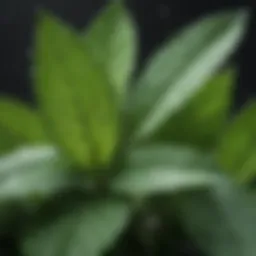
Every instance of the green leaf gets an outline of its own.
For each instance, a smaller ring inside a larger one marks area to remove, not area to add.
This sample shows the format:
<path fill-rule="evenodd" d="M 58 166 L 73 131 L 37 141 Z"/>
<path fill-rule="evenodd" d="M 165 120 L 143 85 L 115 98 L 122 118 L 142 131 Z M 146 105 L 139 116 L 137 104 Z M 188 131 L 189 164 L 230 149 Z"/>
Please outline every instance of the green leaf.
<path fill-rule="evenodd" d="M 207 188 L 218 182 L 220 178 L 215 170 L 213 163 L 202 155 L 195 151 L 184 148 L 169 148 L 159 147 L 161 148 L 142 149 L 132 152 L 128 159 L 127 163 L 128 167 L 121 172 L 113 181 L 110 188 L 116 193 L 123 194 L 134 197 L 146 197 L 161 194 L 169 194 L 201 188 Z"/>
<path fill-rule="evenodd" d="M 205 86 L 201 88 L 197 95 L 194 96 L 181 111 L 172 116 L 157 132 L 154 136 L 152 140 L 165 142 L 169 141 L 193 145 L 197 146 L 203 149 L 213 149 L 216 145 L 217 139 L 224 128 L 229 117 L 233 99 L 233 94 L 235 82 L 235 71 L 232 69 L 227 69 L 216 76 L 208 82 Z"/>
<path fill-rule="evenodd" d="M 42 114 L 48 127 L 49 133 L 62 150 L 77 164 L 83 167 L 100 167 L 109 163 L 114 153 L 117 144 L 119 127 L 118 122 L 119 113 L 117 104 L 118 98 L 103 69 L 95 63 L 91 55 L 90 49 L 86 48 L 81 37 L 70 28 L 59 21 L 49 14 L 43 13 L 40 17 L 37 27 L 35 50 L 36 59 L 35 57 L 36 73 L 35 80 L 37 97 Z"/>
<path fill-rule="evenodd" d="M 76 177 L 70 172 L 68 163 L 64 160 L 54 148 L 49 146 L 39 146 L 37 147 L 23 147 L 18 149 L 11 154 L 8 154 L 0 158 L 0 203 L 10 202 L 11 201 L 16 202 L 25 201 L 35 201 L 47 198 L 74 185 Z"/>
<path fill-rule="evenodd" d="M 128 109 L 128 114 L 135 119 L 136 130 L 133 138 L 138 140 L 147 138 L 156 130 L 175 114 L 181 110 L 193 96 L 197 94 L 198 92 L 234 51 L 243 35 L 248 16 L 246 11 L 240 10 L 241 11 L 224 12 L 204 18 L 188 27 L 173 40 L 169 42 L 154 55 L 148 63 L 138 82 L 138 88 L 131 99 Z"/>
<path fill-rule="evenodd" d="M 55 256 L 59 255 L 66 256 L 79 256 L 83 255 L 92 256 L 100 256 L 113 245 L 118 237 L 123 231 L 128 223 L 131 212 L 127 204 L 116 200 L 107 199 L 103 201 L 95 201 L 70 210 L 66 214 L 61 214 L 56 218 L 49 222 L 31 230 L 23 239 L 22 247 L 24 256 Z"/>
<path fill-rule="evenodd" d="M 217 153 L 217 157 L 220 164 L 223 168 L 239 181 L 245 182 L 249 181 L 255 177 L 256 173 L 256 102 L 251 102 L 240 112 L 228 126 L 226 130 L 221 138 L 218 148 Z"/>
<path fill-rule="evenodd" d="M 135 26 L 130 15 L 121 3 L 113 2 L 100 12 L 97 18 L 92 23 L 86 32 L 84 38 L 86 47 L 90 50 L 94 57 L 104 68 L 106 70 L 111 82 L 115 86 L 118 93 L 123 97 L 126 92 L 128 83 L 134 70 L 136 64 L 137 42 L 137 36 L 135 30 Z"/>
<path fill-rule="evenodd" d="M 1 97 L 0 100 L 0 148 L 4 151 L 10 149 L 23 143 L 29 144 L 34 144 L 47 141 L 47 136 L 43 128 L 42 122 L 38 115 L 35 111 L 18 100 L 5 97 Z"/>
<path fill-rule="evenodd" d="M 216 189 L 209 190 L 207 194 L 205 191 L 188 193 L 179 199 L 179 203 L 181 204 L 181 211 L 179 215 L 185 228 L 195 241 L 207 255 L 212 256 L 251 256 L 255 255 L 256 249 L 255 240 L 256 230 L 255 219 L 256 215 L 255 206 L 255 202 L 250 201 L 250 198 L 243 191 L 228 184 L 224 184 Z"/>
<path fill-rule="evenodd" d="M 123 194 L 134 197 L 148 197 L 157 195 L 162 194 L 166 195 L 189 190 L 194 190 L 200 188 L 206 188 L 210 186 L 218 180 L 218 176 L 210 173 L 204 170 L 196 169 L 172 167 L 156 167 L 154 168 L 136 169 L 124 170 L 124 173 L 119 175 L 117 179 L 113 181 L 112 188 L 113 191 L 119 194 Z"/>
<path fill-rule="evenodd" d="M 163 166 L 168 167 L 173 166 L 189 168 L 200 168 L 204 167 L 207 169 L 211 167 L 216 168 L 215 160 L 213 156 L 199 150 L 189 147 L 181 145 L 156 144 L 151 144 L 146 146 L 131 148 L 126 165 L 129 169 L 136 168 L 147 168 Z"/>
<path fill-rule="evenodd" d="M 8 152 L 14 149 L 18 146 L 22 145 L 24 142 L 21 138 L 10 133 L 11 132 L 1 127 L 0 128 L 0 154 L 3 154 Z"/>

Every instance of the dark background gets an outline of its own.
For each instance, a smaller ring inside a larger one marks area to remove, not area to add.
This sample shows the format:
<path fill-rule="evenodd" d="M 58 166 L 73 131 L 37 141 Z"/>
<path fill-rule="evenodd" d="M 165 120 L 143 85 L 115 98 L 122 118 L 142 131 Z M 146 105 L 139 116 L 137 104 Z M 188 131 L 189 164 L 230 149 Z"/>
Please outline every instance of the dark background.
<path fill-rule="evenodd" d="M 79 28 L 85 26 L 95 15 L 99 10 L 108 1 L 100 0 L 0 0 L 0 31 L 1 35 L 0 39 L 0 60 L 2 63 L 0 73 L 0 92 L 8 93 L 27 100 L 31 100 L 31 85 L 29 77 L 29 71 L 31 52 L 31 41 L 36 10 L 41 6 L 49 9 L 67 21 Z M 237 105 L 240 106 L 245 100 L 254 96 L 256 92 L 256 81 L 254 60 L 256 56 L 256 23 L 255 10 L 256 2 L 247 0 L 207 0 L 202 1 L 198 0 L 127 0 L 126 3 L 137 21 L 139 27 L 141 43 L 141 49 L 140 64 L 158 46 L 160 45 L 167 36 L 172 35 L 180 28 L 189 22 L 205 14 L 226 8 L 236 8 L 240 6 L 249 6 L 253 12 L 249 30 L 245 39 L 234 59 L 240 68 L 240 73 L 237 85 Z"/>

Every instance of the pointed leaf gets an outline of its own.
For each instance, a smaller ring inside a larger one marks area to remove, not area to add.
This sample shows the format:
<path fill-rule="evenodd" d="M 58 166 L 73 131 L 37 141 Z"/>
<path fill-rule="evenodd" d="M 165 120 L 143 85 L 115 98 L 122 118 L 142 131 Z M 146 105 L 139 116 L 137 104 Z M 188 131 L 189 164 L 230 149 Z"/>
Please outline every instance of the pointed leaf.
<path fill-rule="evenodd" d="M 130 215 L 130 210 L 126 203 L 109 199 L 104 201 L 97 201 L 77 207 L 65 214 L 59 216 L 48 223 L 38 227 L 37 229 L 33 229 L 24 237 L 22 245 L 24 256 L 55 256 L 59 255 L 68 256 L 79 256 L 83 255 L 92 256 L 99 256 L 112 246 L 120 234 L 121 234 L 128 223 Z"/>
<path fill-rule="evenodd" d="M 23 143 L 38 143 L 47 141 L 47 136 L 43 127 L 42 122 L 36 111 L 27 106 L 18 100 L 7 98 L 9 97 L 5 97 L 0 99 L 0 148 L 4 151 L 10 149 Z"/>
<path fill-rule="evenodd" d="M 55 194 L 74 185 L 75 177 L 70 173 L 68 164 L 63 160 L 59 154 L 53 147 L 47 146 L 40 146 L 36 147 L 23 147 L 18 149 L 11 154 L 8 154 L 0 158 L 0 203 L 12 201 L 16 202 L 23 201 L 28 201 L 36 199 L 40 200 Z"/>
<path fill-rule="evenodd" d="M 219 136 L 226 124 L 230 114 L 232 104 L 235 81 L 235 73 L 233 69 L 228 69 L 216 76 L 207 83 L 187 104 L 183 109 L 167 121 L 157 132 L 154 136 L 152 140 L 168 142 L 169 141 L 193 145 L 197 146 L 203 149 L 213 149 Z"/>
<path fill-rule="evenodd" d="M 198 169 L 171 167 L 158 167 L 153 168 L 137 169 L 128 170 L 124 170 L 124 173 L 120 174 L 119 175 L 112 185 L 112 190 L 116 193 L 134 197 L 149 197 L 161 194 L 167 195 L 179 192 L 186 191 L 195 190 L 208 187 L 218 181 L 218 176 L 206 171 L 202 169 Z"/>
<path fill-rule="evenodd" d="M 149 62 L 141 76 L 138 82 L 138 89 L 131 101 L 130 107 L 128 111 L 130 115 L 135 117 L 136 129 L 134 138 L 139 139 L 147 138 L 157 129 L 162 125 L 172 116 L 181 110 L 186 104 L 225 62 L 230 55 L 236 48 L 243 34 L 248 14 L 243 10 L 239 11 L 225 12 L 209 16 L 193 24 L 187 28 L 173 40 L 157 52 Z"/>
<path fill-rule="evenodd" d="M 179 147 L 175 153 L 175 148 L 162 147 L 135 151 L 129 156 L 127 163 L 128 167 L 121 172 L 113 181 L 110 188 L 115 192 L 135 197 L 144 197 L 153 196 L 159 194 L 170 194 L 182 191 L 192 190 L 200 188 L 206 188 L 214 184 L 219 181 L 219 177 L 217 173 L 213 172 L 215 170 L 213 163 L 202 155 L 195 151 L 184 148 L 183 151 Z"/>
<path fill-rule="evenodd" d="M 218 149 L 217 153 L 218 159 L 223 168 L 227 171 L 238 180 L 245 182 L 249 181 L 256 176 L 256 102 L 251 102 L 238 114 L 227 128 L 221 139 Z"/>
<path fill-rule="evenodd" d="M 134 68 L 135 68 L 137 42 L 135 27 L 129 13 L 128 12 L 121 3 L 115 1 L 107 6 L 98 16 L 93 22 L 85 34 L 84 38 L 86 46 L 90 50 L 94 57 L 104 68 L 106 70 L 111 82 L 115 86 L 118 93 L 123 97 L 127 89 L 126 87 L 131 77 Z"/>
<path fill-rule="evenodd" d="M 37 26 L 36 41 L 36 59 L 35 63 L 36 67 L 36 77 L 35 81 L 37 97 L 39 102 L 40 108 L 44 116 L 49 132 L 61 148 L 73 161 L 79 165 L 87 167 L 97 167 L 108 164 L 114 152 L 116 146 L 118 134 L 118 117 L 117 98 L 110 83 L 103 69 L 93 61 L 90 50 L 84 46 L 83 40 L 71 29 L 49 14 L 43 13 Z"/>

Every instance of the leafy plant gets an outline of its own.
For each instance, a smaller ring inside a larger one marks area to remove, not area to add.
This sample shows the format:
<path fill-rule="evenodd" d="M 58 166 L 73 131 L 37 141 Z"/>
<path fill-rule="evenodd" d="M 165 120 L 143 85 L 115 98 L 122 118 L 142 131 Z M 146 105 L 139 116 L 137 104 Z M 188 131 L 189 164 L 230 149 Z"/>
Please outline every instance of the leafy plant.
<path fill-rule="evenodd" d="M 189 239 L 194 242 L 204 255 L 215 256 L 253 256 L 256 252 L 254 219 L 256 215 L 252 192 L 246 184 L 253 180 L 256 171 L 255 152 L 255 107 L 253 103 L 232 120 L 230 116 L 236 72 L 234 68 L 222 69 L 243 37 L 248 17 L 247 11 L 242 10 L 222 12 L 205 17 L 187 27 L 173 39 L 165 43 L 148 61 L 140 76 L 134 80 L 133 74 L 137 53 L 137 39 L 135 25 L 130 15 L 123 5 L 115 2 L 106 7 L 85 33 L 68 26 L 48 12 L 41 11 L 36 27 L 34 46 L 34 89 L 37 102 L 37 110 L 9 98 L 1 98 L 0 103 L 0 132 L 2 156 L 0 160 L 0 221 L 2 237 L 11 237 L 19 249 L 13 255 L 34 256 L 72 256 L 127 255 L 132 242 L 123 246 L 122 237 L 125 241 L 135 219 L 144 224 L 152 212 L 158 221 L 164 220 L 164 224 L 173 226 L 179 223 Z M 139 225 L 131 230 L 133 239 L 143 246 L 145 255 L 158 255 L 159 241 L 154 239 L 156 230 L 147 225 Z M 177 235 L 171 233 L 171 227 L 164 238 L 170 245 Z M 173 248 L 167 249 L 162 248 L 161 254 L 175 253 Z M 127 87 L 135 82 L 133 89 Z M 237 183 L 247 181 L 242 185 Z"/>

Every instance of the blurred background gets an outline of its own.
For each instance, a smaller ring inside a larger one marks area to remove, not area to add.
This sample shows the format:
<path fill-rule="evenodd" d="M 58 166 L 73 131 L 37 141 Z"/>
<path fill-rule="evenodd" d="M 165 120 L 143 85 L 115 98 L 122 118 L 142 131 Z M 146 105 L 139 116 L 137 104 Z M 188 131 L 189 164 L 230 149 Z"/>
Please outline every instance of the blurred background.
<path fill-rule="evenodd" d="M 193 20 L 205 14 L 224 9 L 242 7 L 250 7 L 253 13 L 247 35 L 242 45 L 232 61 L 239 65 L 240 71 L 239 79 L 237 82 L 237 107 L 241 106 L 245 100 L 255 95 L 256 91 L 256 85 L 255 66 L 254 62 L 256 55 L 256 21 L 255 10 L 256 4 L 255 0 L 211 0 L 205 1 L 201 0 L 126 0 L 126 4 L 137 22 L 139 30 L 141 43 L 140 60 L 139 66 L 140 68 L 147 56 L 165 40 L 169 36 L 174 35 L 176 31 Z M 14 95 L 27 100 L 32 100 L 31 89 L 31 83 L 29 75 L 29 69 L 31 66 L 31 50 L 33 26 L 36 12 L 39 7 L 43 7 L 51 10 L 57 15 L 78 28 L 86 26 L 89 22 L 107 2 L 106 0 L 0 0 L 0 31 L 1 35 L 0 46 L 1 65 L 0 76 L 0 93 L 6 93 Z"/>
<path fill-rule="evenodd" d="M 206 14 L 225 9 L 232 9 L 240 7 L 248 7 L 252 10 L 252 15 L 249 28 L 246 36 L 238 51 L 230 62 L 235 63 L 240 70 L 237 82 L 236 99 L 236 108 L 241 107 L 246 100 L 255 96 L 256 92 L 256 73 L 255 69 L 256 49 L 256 0 L 170 0 L 126 0 L 126 4 L 137 22 L 140 39 L 140 53 L 138 66 L 138 70 L 141 68 L 144 62 L 151 53 L 162 44 L 164 40 L 174 35 L 180 29 L 192 21 Z M 33 102 L 32 92 L 31 87 L 30 70 L 32 66 L 32 42 L 35 17 L 38 8 L 43 7 L 52 11 L 57 15 L 78 28 L 84 28 L 94 18 L 97 13 L 107 2 L 106 0 L 0 0 L 0 59 L 2 68 L 0 70 L 0 94 L 5 93 Z M 179 255 L 189 256 L 194 255 L 199 256 L 198 252 L 189 241 L 185 238 L 183 233 L 179 233 L 180 227 L 170 227 L 167 232 L 171 230 L 175 235 L 175 247 Z M 136 251 L 142 256 L 143 250 L 134 238 L 129 238 L 129 233 L 121 243 L 120 247 L 132 244 L 131 252 Z M 170 251 L 174 252 L 174 244 L 170 244 L 169 234 L 164 230 L 160 230 L 161 234 L 158 239 L 161 241 L 161 246 L 166 246 L 171 249 L 167 251 L 167 255 L 170 255 Z M 161 251 L 157 251 L 156 255 L 166 255 Z M 8 244 L 8 239 L 2 243 Z M 132 255 L 128 250 L 127 255 Z M 138 222 L 133 225 L 138 226 Z"/>

